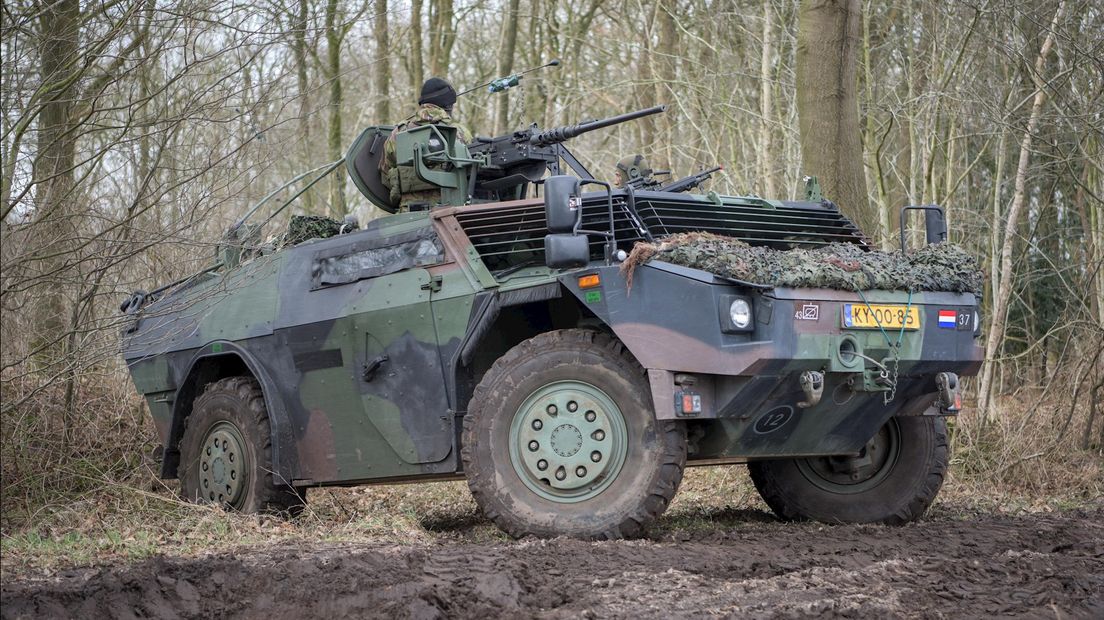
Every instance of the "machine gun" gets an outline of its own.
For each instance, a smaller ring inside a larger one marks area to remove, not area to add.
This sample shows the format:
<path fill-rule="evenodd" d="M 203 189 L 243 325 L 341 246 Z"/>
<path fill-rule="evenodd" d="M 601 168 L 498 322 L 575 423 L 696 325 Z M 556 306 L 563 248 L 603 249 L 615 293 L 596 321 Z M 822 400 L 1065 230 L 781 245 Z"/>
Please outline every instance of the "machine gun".
<path fill-rule="evenodd" d="M 724 169 L 720 165 L 710 169 L 683 178 L 664 186 L 660 187 L 658 191 L 667 192 L 684 192 L 695 188 L 699 186 L 713 174 Z"/>
<path fill-rule="evenodd" d="M 561 174 L 561 159 L 580 179 L 594 179 L 592 175 L 562 143 L 568 140 L 588 132 L 664 112 L 667 106 L 661 105 L 606 118 L 586 121 L 577 124 L 542 130 L 535 124 L 527 129 L 492 138 L 478 137 L 467 147 L 473 157 L 483 156 L 485 162 L 479 167 L 477 180 L 474 187 L 473 198 L 480 200 L 508 200 L 520 198 L 524 195 L 528 183 L 536 182 L 543 178 L 546 172 L 552 175 Z"/>

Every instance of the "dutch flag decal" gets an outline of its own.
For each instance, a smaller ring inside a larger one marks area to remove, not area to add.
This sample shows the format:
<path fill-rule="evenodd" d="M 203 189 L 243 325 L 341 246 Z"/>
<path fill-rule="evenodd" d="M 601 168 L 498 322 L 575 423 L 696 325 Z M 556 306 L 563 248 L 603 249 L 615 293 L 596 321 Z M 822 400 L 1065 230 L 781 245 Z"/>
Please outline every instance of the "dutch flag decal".
<path fill-rule="evenodd" d="M 941 309 L 938 313 L 938 325 L 942 328 L 955 329 L 956 325 L 956 316 L 957 314 L 955 310 L 945 310 Z"/>

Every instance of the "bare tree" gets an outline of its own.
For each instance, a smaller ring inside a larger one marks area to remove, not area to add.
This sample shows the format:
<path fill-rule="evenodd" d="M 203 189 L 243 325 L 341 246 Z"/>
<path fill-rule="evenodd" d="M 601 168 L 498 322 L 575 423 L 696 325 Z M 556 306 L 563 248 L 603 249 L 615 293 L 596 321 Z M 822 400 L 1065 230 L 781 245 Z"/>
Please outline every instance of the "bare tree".
<path fill-rule="evenodd" d="M 773 99 L 775 54 L 774 35 L 774 7 L 769 3 L 763 3 L 763 19 L 761 40 L 762 50 L 760 66 L 759 115 L 759 137 L 757 151 L 757 169 L 762 181 L 760 186 L 765 196 L 778 196 L 774 175 L 773 162 L 775 155 L 774 141 L 775 129 L 773 125 Z"/>
<path fill-rule="evenodd" d="M 387 0 L 376 0 L 375 5 L 376 20 L 373 26 L 373 30 L 375 37 L 375 60 L 373 71 L 375 78 L 373 84 L 376 98 L 375 115 L 379 122 L 388 122 L 391 117 L 390 95 L 391 77 L 391 58 L 392 54 L 389 31 L 390 25 Z"/>
<path fill-rule="evenodd" d="M 983 368 L 979 390 L 979 408 L 984 419 L 989 413 L 991 401 L 994 363 L 1005 336 L 1008 307 L 1012 292 L 1012 268 L 1014 241 L 1017 235 L 1019 221 L 1025 202 L 1028 170 L 1032 149 L 1032 145 L 1047 96 L 1047 82 L 1044 76 L 1048 58 L 1055 44 L 1055 35 L 1066 4 L 1061 0 L 1058 5 L 1034 63 L 1034 70 L 1031 76 L 1034 86 L 1033 103 L 1021 144 L 1015 178 L 1015 189 L 1011 205 L 1007 214 L 1000 257 L 1000 283 L 996 291 L 987 337 L 986 352 L 986 362 Z"/>
<path fill-rule="evenodd" d="M 498 50 L 498 63 L 496 72 L 498 76 L 507 76 L 513 69 L 518 30 L 518 13 L 520 0 L 510 0 L 503 19 Z M 495 135 L 506 133 L 509 113 L 509 97 L 497 97 L 495 106 L 494 129 Z"/>
<path fill-rule="evenodd" d="M 837 201 L 843 209 L 856 217 L 866 229 L 876 229 L 878 219 L 871 211 L 866 189 L 858 117 L 857 68 L 860 39 L 860 0 L 804 0 L 801 5 L 798 32 L 797 55 L 797 102 L 800 124 L 803 167 L 806 173 L 819 176 L 826 195 Z"/>

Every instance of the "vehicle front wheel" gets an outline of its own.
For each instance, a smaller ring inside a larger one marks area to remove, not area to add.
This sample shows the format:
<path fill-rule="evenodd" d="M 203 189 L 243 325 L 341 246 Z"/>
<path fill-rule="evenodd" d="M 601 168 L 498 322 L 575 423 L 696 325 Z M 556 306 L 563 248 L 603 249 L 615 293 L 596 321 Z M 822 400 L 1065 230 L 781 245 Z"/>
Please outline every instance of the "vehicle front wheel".
<path fill-rule="evenodd" d="M 919 518 L 933 501 L 941 486 L 947 468 L 949 455 L 946 423 L 943 418 L 921 417 L 902 417 L 890 419 L 866 445 L 857 457 L 820 457 L 750 462 L 748 466 L 753 481 L 762 498 L 780 518 L 788 520 L 814 520 L 829 523 L 883 523 L 893 525 L 903 524 Z"/>
<path fill-rule="evenodd" d="M 207 385 L 204 391 L 195 401 L 180 444 L 181 457 L 180 476 L 182 493 L 187 500 L 217 503 L 227 508 L 243 512 L 278 512 L 295 514 L 301 511 L 305 503 L 305 494 L 289 485 L 275 481 L 271 459 L 271 437 L 269 421 L 261 388 L 254 378 L 241 376 L 225 378 Z"/>
<path fill-rule="evenodd" d="M 515 538 L 527 535 L 611 539 L 641 535 L 646 525 L 664 511 L 677 490 L 686 460 L 686 428 L 676 421 L 656 420 L 644 371 L 617 339 L 588 330 L 563 330 L 538 335 L 512 348 L 493 365 L 475 390 L 464 423 L 462 456 L 470 490 L 486 516 Z"/>

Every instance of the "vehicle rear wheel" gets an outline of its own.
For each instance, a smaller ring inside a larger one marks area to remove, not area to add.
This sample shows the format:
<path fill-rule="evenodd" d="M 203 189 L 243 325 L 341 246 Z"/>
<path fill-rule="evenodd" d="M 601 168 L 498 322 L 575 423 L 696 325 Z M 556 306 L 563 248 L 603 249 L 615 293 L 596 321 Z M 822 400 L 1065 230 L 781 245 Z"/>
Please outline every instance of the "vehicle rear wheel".
<path fill-rule="evenodd" d="M 644 370 L 615 338 L 588 330 L 562 330 L 539 335 L 512 348 L 493 365 L 475 390 L 464 423 L 462 456 L 470 490 L 486 516 L 515 538 L 527 535 L 610 539 L 637 536 L 666 509 L 681 480 L 686 457 L 685 426 L 675 421 L 656 421 Z"/>
<path fill-rule="evenodd" d="M 183 495 L 191 501 L 212 502 L 240 512 L 280 512 L 295 514 L 301 511 L 305 503 L 305 493 L 286 484 L 277 483 L 274 477 L 271 459 L 271 436 L 267 411 L 260 385 L 252 377 L 229 377 L 207 385 L 204 391 L 195 401 L 181 441 L 181 487 Z"/>
<path fill-rule="evenodd" d="M 891 418 L 867 444 L 857 457 L 820 457 L 750 462 L 748 466 L 753 481 L 762 498 L 780 518 L 788 520 L 814 520 L 829 523 L 868 523 L 903 524 L 919 518 L 933 501 L 942 484 L 949 457 L 946 423 L 943 418 L 919 417 Z"/>

